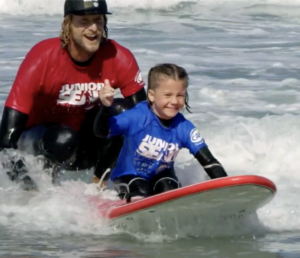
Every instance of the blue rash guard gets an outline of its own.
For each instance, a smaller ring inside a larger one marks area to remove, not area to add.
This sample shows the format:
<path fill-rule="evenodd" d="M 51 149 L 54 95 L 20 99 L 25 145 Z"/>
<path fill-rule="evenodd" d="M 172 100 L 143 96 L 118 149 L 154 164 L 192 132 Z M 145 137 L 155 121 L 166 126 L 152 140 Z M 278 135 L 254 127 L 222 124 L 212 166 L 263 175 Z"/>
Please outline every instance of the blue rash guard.
<path fill-rule="evenodd" d="M 190 153 L 194 155 L 202 148 L 207 146 L 204 140 L 195 126 L 180 113 L 177 114 L 168 128 L 164 127 L 160 122 L 158 118 L 148 105 L 147 101 L 142 101 L 131 109 L 109 119 L 109 126 L 110 132 L 109 136 L 124 135 L 124 140 L 123 147 L 120 153 L 118 161 L 111 174 L 111 180 L 124 175 L 134 175 L 144 178 L 148 180 L 155 175 L 164 170 L 174 166 L 174 161 L 180 149 L 185 148 L 189 149 Z"/>

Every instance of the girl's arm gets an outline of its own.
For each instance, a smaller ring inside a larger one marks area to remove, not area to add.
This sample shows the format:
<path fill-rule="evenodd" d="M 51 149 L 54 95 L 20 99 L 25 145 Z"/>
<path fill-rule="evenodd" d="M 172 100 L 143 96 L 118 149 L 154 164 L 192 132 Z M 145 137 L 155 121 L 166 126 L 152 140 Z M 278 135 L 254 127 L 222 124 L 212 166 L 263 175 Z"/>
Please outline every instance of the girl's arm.
<path fill-rule="evenodd" d="M 223 167 L 218 160 L 214 157 L 210 151 L 207 146 L 203 147 L 194 155 L 194 156 L 203 167 L 204 169 L 211 179 L 226 177 L 227 175 Z"/>

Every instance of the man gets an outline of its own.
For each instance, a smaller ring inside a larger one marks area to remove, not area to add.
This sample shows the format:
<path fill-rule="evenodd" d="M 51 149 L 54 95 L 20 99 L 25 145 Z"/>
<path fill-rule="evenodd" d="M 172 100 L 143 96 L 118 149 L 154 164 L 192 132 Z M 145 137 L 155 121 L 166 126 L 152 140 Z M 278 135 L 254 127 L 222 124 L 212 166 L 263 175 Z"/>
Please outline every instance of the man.
<path fill-rule="evenodd" d="M 42 155 L 45 159 L 45 167 L 53 169 L 52 175 L 54 184 L 59 182 L 59 172 L 62 168 L 71 170 L 95 168 L 93 181 L 97 182 L 106 170 L 113 167 L 118 157 L 122 144 L 122 138 L 115 137 L 111 140 L 101 140 L 95 137 L 93 131 L 94 118 L 100 105 L 98 93 L 105 79 L 109 80 L 112 87 L 120 89 L 124 99 L 115 103 L 112 115 L 119 113 L 146 99 L 146 94 L 143 81 L 136 60 L 130 51 L 112 40 L 108 39 L 107 18 L 108 12 L 105 0 L 65 0 L 64 15 L 60 37 L 43 40 L 33 47 L 22 62 L 11 90 L 5 103 L 0 129 L 0 149 L 18 149 L 37 156 Z M 11 163 L 8 174 L 12 180 L 19 180 L 28 188 L 35 188 L 34 183 L 27 174 L 27 170 L 22 159 Z"/>

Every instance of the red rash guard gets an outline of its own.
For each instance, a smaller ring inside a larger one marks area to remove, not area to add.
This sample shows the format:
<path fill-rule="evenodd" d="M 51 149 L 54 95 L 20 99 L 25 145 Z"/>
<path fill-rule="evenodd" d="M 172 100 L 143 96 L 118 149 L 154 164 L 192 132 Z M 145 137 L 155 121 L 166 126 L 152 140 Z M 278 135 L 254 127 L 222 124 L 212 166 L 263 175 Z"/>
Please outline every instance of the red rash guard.
<path fill-rule="evenodd" d="M 21 65 L 11 90 L 5 104 L 5 106 L 29 115 L 26 128 L 42 123 L 53 122 L 61 123 L 70 126 L 75 130 L 78 131 L 84 119 L 86 112 L 94 107 L 100 106 L 98 93 L 105 79 L 109 80 L 112 87 L 119 88 L 124 97 L 130 96 L 142 89 L 144 85 L 138 65 L 133 55 L 129 50 L 112 40 L 108 40 L 99 48 L 90 64 L 86 67 L 77 66 L 72 60 L 66 50 L 61 48 L 61 43 L 59 38 L 51 38 L 43 41 L 35 45 L 29 52 L 23 61 Z"/>

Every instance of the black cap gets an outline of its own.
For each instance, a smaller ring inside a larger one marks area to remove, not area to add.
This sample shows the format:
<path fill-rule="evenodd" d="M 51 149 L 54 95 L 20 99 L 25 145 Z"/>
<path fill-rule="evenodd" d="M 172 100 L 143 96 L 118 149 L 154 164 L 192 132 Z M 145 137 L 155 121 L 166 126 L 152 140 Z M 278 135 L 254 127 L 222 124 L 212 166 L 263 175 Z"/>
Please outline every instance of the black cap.
<path fill-rule="evenodd" d="M 99 14 L 113 14 L 109 12 L 108 13 L 106 1 L 104 0 L 65 0 L 64 9 L 64 17 L 70 14 L 78 15 Z"/>

